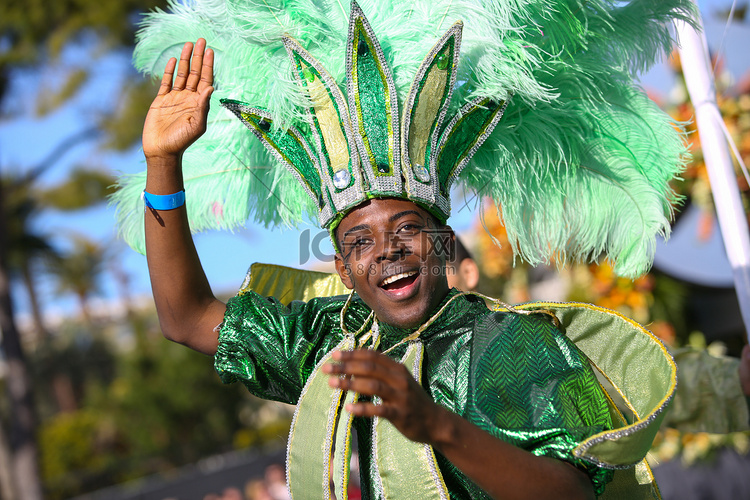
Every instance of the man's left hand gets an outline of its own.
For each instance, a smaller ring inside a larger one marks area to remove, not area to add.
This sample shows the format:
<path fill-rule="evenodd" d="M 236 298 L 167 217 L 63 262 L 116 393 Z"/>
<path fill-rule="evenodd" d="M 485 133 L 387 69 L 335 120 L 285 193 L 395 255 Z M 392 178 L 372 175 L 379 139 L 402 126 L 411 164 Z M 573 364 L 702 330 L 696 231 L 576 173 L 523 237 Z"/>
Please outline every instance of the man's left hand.
<path fill-rule="evenodd" d="M 351 390 L 367 396 L 377 396 L 383 403 L 378 405 L 368 402 L 349 404 L 346 409 L 354 416 L 375 417 L 387 418 L 406 438 L 415 441 L 429 443 L 433 440 L 433 430 L 440 428 L 438 421 L 446 410 L 435 404 L 405 366 L 376 351 L 361 349 L 350 351 L 338 351 L 333 353 L 334 362 L 323 366 L 323 372 L 330 374 L 329 385 L 345 390 Z"/>

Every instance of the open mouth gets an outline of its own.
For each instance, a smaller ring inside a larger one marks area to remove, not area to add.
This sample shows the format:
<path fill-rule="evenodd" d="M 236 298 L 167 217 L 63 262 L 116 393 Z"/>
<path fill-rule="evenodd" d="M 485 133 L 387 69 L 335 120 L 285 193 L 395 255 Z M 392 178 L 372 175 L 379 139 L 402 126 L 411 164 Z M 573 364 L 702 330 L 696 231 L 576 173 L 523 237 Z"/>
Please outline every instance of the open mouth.
<path fill-rule="evenodd" d="M 387 278 L 382 281 L 379 286 L 383 289 L 389 291 L 394 291 L 403 289 L 408 287 L 414 283 L 418 276 L 418 271 L 410 271 L 408 272 L 400 273 Z"/>

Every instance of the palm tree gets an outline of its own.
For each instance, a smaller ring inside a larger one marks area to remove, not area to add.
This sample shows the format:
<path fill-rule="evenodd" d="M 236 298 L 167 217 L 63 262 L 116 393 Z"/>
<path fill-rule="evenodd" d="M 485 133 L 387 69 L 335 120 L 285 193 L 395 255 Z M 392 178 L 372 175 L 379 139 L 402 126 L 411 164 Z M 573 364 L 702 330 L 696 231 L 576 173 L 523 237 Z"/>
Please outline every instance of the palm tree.
<path fill-rule="evenodd" d="M 42 496 L 37 459 L 37 450 L 34 436 L 37 424 L 30 379 L 15 320 L 9 280 L 7 251 L 8 247 L 5 210 L 4 182 L 0 176 L 0 329 L 2 333 L 2 347 L 7 365 L 6 384 L 11 406 L 11 431 L 9 440 L 11 468 L 15 480 L 12 487 L 16 496 L 31 500 L 41 500 Z"/>
<path fill-rule="evenodd" d="M 135 28 L 135 14 L 157 6 L 166 7 L 166 0 L 128 0 L 117 2 L 106 2 L 106 8 L 100 8 L 103 2 L 96 0 L 68 3 L 57 3 L 54 9 L 42 2 L 29 2 L 22 0 L 6 0 L 0 3 L 0 45 L 4 46 L 0 53 L 0 105 L 9 95 L 10 82 L 20 69 L 26 70 L 44 67 L 57 60 L 63 48 L 71 42 L 80 42 L 86 36 L 95 35 L 102 54 L 112 50 L 129 50 L 133 45 Z M 10 241 L 5 225 L 8 217 L 5 211 L 6 199 L 13 190 L 0 178 L 0 324 L 3 352 L 9 367 L 6 379 L 10 388 L 10 412 L 13 417 L 10 441 L 12 469 L 14 474 L 17 497 L 27 500 L 42 499 L 41 484 L 36 460 L 35 423 L 30 384 L 13 311 L 9 274 L 10 256 L 6 254 Z M 53 100 L 44 102 L 53 108 L 67 102 L 87 80 L 88 72 L 80 66 L 76 68 L 64 67 L 64 74 L 53 90 Z M 123 123 L 137 129 L 143 121 L 147 107 L 129 106 L 135 101 L 129 92 L 120 109 L 113 112 L 121 117 L 126 109 L 138 116 Z M 35 179 L 39 172 L 48 170 L 60 154 L 40 163 L 37 168 L 31 170 L 28 178 Z M 133 140 L 111 141 L 106 147 L 130 146 Z M 92 135 L 101 129 L 122 134 L 118 127 L 112 130 L 94 123 Z M 121 123 L 111 117 L 103 117 L 104 123 Z"/>
<path fill-rule="evenodd" d="M 87 324 L 91 325 L 92 319 L 89 304 L 90 297 L 100 292 L 100 279 L 105 269 L 106 259 L 105 249 L 95 242 L 81 235 L 71 235 L 73 246 L 72 250 L 61 257 L 57 257 L 49 268 L 52 273 L 57 279 L 57 287 L 56 292 L 60 294 L 71 292 L 77 297 L 81 314 Z"/>
<path fill-rule="evenodd" d="M 37 339 L 43 342 L 49 337 L 49 333 L 44 324 L 39 300 L 34 279 L 34 269 L 42 262 L 55 256 L 56 252 L 50 244 L 50 239 L 45 235 L 33 232 L 32 222 L 39 213 L 40 207 L 38 200 L 38 193 L 33 192 L 30 184 L 20 182 L 16 179 L 6 178 L 3 183 L 7 186 L 12 186 L 12 190 L 5 189 L 4 207 L 6 220 L 8 269 L 10 273 L 11 279 L 20 278 L 27 292 Z"/>

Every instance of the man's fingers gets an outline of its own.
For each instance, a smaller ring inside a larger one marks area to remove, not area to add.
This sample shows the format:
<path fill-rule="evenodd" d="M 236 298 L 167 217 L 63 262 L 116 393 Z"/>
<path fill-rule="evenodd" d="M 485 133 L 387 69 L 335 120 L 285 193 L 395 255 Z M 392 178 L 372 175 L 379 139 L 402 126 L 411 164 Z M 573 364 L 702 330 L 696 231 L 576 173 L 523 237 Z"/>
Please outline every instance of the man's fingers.
<path fill-rule="evenodd" d="M 185 89 L 189 91 L 196 91 L 201 80 L 201 75 L 203 67 L 204 54 L 206 46 L 205 39 L 199 38 L 196 42 L 194 48 L 188 76 Z"/>
<path fill-rule="evenodd" d="M 326 364 L 323 369 L 325 373 L 333 375 L 337 374 L 344 375 L 351 377 L 372 379 L 377 380 L 388 386 L 390 386 L 397 390 L 408 391 L 409 381 L 412 377 L 410 373 L 401 365 L 394 362 L 391 366 L 372 360 L 364 360 L 362 361 L 350 361 Z"/>
<path fill-rule="evenodd" d="M 361 363 L 368 366 L 372 369 L 396 369 L 403 366 L 396 361 L 389 358 L 385 355 L 376 351 L 365 349 L 357 349 L 350 351 L 338 351 L 333 353 L 333 360 L 348 366 L 349 363 Z"/>
<path fill-rule="evenodd" d="M 160 85 L 157 95 L 160 96 L 167 94 L 171 90 L 173 77 L 176 64 L 176 58 L 171 58 L 167 63 Z"/>
<path fill-rule="evenodd" d="M 343 390 L 356 392 L 363 395 L 372 396 L 377 396 L 386 401 L 392 400 L 395 396 L 395 388 L 388 384 L 378 379 L 367 377 L 347 377 L 341 378 L 333 377 L 329 379 L 329 384 L 333 387 L 337 387 Z"/>
<path fill-rule="evenodd" d="M 372 403 L 351 403 L 346 406 L 346 410 L 350 413 L 355 416 L 388 418 L 388 414 L 390 413 L 386 407 L 382 405 L 376 405 Z"/>
<path fill-rule="evenodd" d="M 207 87 L 201 91 L 200 98 L 200 103 L 201 107 L 205 107 L 207 109 L 209 105 L 210 99 L 211 94 L 213 93 L 214 89 L 213 87 Z"/>
<path fill-rule="evenodd" d="M 187 42 L 183 47 L 177 67 L 177 75 L 174 81 L 173 88 L 175 90 L 184 90 L 188 77 L 190 69 L 190 57 L 193 50 L 193 45 L 191 42 Z"/>
<path fill-rule="evenodd" d="M 213 49 L 207 49 L 204 54 L 201 71 L 200 79 L 197 90 L 202 93 L 204 89 L 213 86 L 213 75 L 214 53 Z"/>
<path fill-rule="evenodd" d="M 382 368 L 379 364 L 372 360 L 358 361 L 344 361 L 329 364 L 326 369 L 328 373 L 337 373 L 358 376 L 368 376 L 375 377 L 382 376 L 382 374 L 378 375 Z"/>

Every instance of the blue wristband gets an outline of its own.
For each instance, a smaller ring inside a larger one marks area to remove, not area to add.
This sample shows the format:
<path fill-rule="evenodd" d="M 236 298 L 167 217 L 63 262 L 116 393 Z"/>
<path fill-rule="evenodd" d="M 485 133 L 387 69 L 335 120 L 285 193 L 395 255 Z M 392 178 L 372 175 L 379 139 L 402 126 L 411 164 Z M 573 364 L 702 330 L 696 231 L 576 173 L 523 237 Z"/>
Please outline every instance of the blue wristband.
<path fill-rule="evenodd" d="M 185 191 L 183 190 L 173 194 L 165 195 L 157 195 L 149 193 L 144 190 L 143 194 L 143 198 L 147 207 L 156 210 L 171 210 L 183 206 L 185 203 Z"/>

